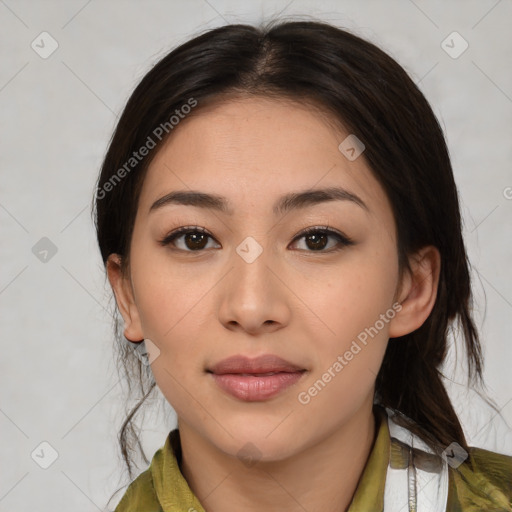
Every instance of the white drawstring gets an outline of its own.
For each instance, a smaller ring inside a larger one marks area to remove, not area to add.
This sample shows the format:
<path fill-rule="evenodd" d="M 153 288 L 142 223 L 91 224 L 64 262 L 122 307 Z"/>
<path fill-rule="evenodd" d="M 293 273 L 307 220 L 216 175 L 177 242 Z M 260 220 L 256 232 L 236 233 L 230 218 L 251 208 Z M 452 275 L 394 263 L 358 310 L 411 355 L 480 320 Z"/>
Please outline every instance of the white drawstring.
<path fill-rule="evenodd" d="M 408 468 L 407 467 L 408 475 L 408 494 L 409 512 L 416 512 L 417 508 L 416 478 L 416 469 L 414 465 L 414 459 L 413 450 L 409 447 Z"/>
<path fill-rule="evenodd" d="M 386 408 L 389 429 L 391 438 L 399 441 L 402 446 L 406 445 L 408 452 L 407 465 L 403 467 L 392 467 L 391 459 L 387 469 L 384 498 L 384 512 L 398 512 L 402 511 L 415 512 L 445 512 L 447 503 L 449 479 L 447 462 L 435 454 L 426 443 L 413 433 L 393 421 L 394 412 L 390 409 Z M 423 452 L 434 455 L 437 464 L 421 464 L 415 454 Z"/>

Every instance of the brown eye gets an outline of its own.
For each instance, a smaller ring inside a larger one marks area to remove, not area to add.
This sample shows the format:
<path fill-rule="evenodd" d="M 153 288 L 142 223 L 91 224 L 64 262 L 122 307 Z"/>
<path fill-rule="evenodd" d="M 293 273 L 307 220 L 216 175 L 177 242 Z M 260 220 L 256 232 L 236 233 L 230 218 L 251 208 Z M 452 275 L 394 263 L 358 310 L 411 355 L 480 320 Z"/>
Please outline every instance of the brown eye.
<path fill-rule="evenodd" d="M 201 233 L 191 233 L 183 234 L 185 245 L 192 250 L 203 249 L 207 245 L 207 241 L 208 235 Z"/>
<path fill-rule="evenodd" d="M 200 251 L 206 248 L 209 239 L 213 239 L 203 228 L 197 227 L 183 227 L 171 233 L 159 242 L 162 246 L 172 245 L 176 247 L 176 249 L 191 252 Z M 178 246 L 177 242 L 181 242 L 181 247 Z"/>
<path fill-rule="evenodd" d="M 305 236 L 306 241 L 306 245 L 313 250 L 324 249 L 328 242 L 329 236 L 324 233 L 312 233 Z"/>
<path fill-rule="evenodd" d="M 342 234 L 327 228 L 309 228 L 297 236 L 293 241 L 304 239 L 307 252 L 329 252 L 339 250 L 344 246 L 354 245 L 354 242 L 350 239 Z M 332 245 L 326 250 L 324 250 L 329 243 L 329 239 L 333 239 L 337 240 L 337 244 L 334 244 L 334 249 Z"/>
<path fill-rule="evenodd" d="M 345 246 L 353 245 L 354 243 L 351 239 L 340 233 L 327 228 L 328 227 L 317 228 L 309 228 L 297 236 L 293 242 L 301 239 L 305 239 L 305 252 L 333 252 L 341 249 Z M 163 246 L 171 245 L 178 250 L 189 252 L 199 252 L 207 248 L 209 239 L 214 240 L 212 236 L 203 228 L 197 227 L 183 227 L 176 230 L 165 237 L 160 243 Z M 329 240 L 337 241 L 329 247 Z"/>

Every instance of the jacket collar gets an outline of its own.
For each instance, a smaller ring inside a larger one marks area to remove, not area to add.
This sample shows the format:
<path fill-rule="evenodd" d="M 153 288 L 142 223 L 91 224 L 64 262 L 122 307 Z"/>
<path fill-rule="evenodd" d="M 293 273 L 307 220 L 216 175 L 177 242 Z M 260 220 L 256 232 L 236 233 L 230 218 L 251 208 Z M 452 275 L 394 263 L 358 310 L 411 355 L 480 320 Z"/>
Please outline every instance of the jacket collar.
<path fill-rule="evenodd" d="M 175 429 L 169 433 L 163 448 L 155 453 L 151 463 L 151 472 L 154 488 L 161 506 L 164 512 L 173 512 L 185 510 L 194 510 L 198 512 L 205 512 L 199 501 L 190 488 L 180 469 L 182 455 L 180 441 L 179 430 Z M 386 473 L 390 455 L 390 437 L 385 408 L 374 404 L 374 412 L 376 420 L 377 435 L 350 506 L 347 512 L 366 512 L 370 510 L 377 512 L 383 512 L 384 492 Z"/>

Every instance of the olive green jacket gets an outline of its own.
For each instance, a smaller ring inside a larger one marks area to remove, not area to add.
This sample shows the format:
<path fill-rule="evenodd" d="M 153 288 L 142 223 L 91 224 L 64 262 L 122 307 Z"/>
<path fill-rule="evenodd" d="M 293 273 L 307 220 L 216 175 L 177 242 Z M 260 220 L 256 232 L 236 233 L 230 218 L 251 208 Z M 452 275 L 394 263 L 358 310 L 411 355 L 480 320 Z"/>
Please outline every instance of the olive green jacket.
<path fill-rule="evenodd" d="M 469 458 L 456 467 L 446 464 L 448 468 L 448 491 L 446 512 L 512 512 L 512 456 L 504 455 L 478 448 L 470 448 Z M 179 431 L 175 429 L 169 433 L 164 446 L 154 454 L 150 467 L 142 473 L 130 484 L 114 512 L 205 512 L 197 497 L 193 494 L 180 470 L 181 454 Z M 378 432 L 372 449 L 347 512 L 383 512 L 386 477 L 388 469 L 406 467 L 408 451 L 404 450 L 404 444 L 391 436 L 384 408 L 378 406 L 375 410 L 378 423 Z M 433 457 L 422 452 L 416 452 L 419 460 Z M 410 504 L 408 510 L 416 510 Z"/>

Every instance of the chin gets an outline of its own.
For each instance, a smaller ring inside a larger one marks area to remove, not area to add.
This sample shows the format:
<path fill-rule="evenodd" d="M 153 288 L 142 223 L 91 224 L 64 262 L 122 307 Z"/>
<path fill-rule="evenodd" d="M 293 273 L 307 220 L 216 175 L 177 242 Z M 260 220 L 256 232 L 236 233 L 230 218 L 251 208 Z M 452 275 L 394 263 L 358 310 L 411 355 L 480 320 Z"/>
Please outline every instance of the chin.
<path fill-rule="evenodd" d="M 296 453 L 298 448 L 295 444 L 291 445 L 290 442 L 283 439 L 278 439 L 271 441 L 267 440 L 255 439 L 247 438 L 239 440 L 231 446 L 229 453 L 240 460 L 244 464 L 249 467 L 262 462 L 276 462 L 284 460 L 290 457 Z"/>
<path fill-rule="evenodd" d="M 235 428 L 231 425 L 226 429 L 230 432 L 236 432 L 233 437 L 226 434 L 221 437 L 223 439 L 211 440 L 219 449 L 230 455 L 238 458 L 249 467 L 257 462 L 273 462 L 283 460 L 297 453 L 300 449 L 301 440 L 287 428 L 281 427 L 275 428 L 276 422 L 270 429 L 266 422 L 262 425 L 253 424 L 248 425 L 246 421 L 245 425 Z"/>

